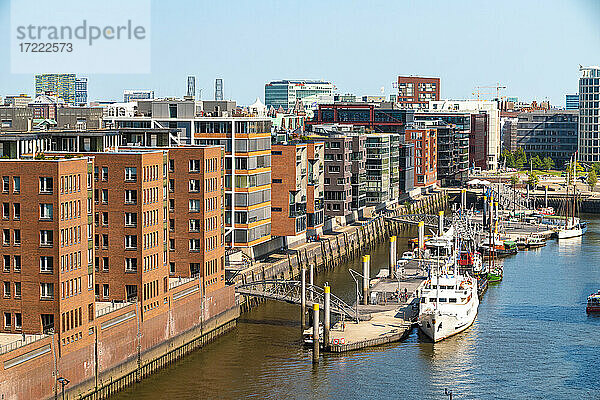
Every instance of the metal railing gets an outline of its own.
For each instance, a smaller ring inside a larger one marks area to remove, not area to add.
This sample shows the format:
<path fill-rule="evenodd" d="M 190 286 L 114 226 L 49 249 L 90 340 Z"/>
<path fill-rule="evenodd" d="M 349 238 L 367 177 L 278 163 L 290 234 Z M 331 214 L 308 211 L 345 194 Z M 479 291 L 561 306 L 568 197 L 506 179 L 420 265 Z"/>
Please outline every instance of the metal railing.
<path fill-rule="evenodd" d="M 96 318 L 117 310 L 129 305 L 134 304 L 134 302 L 111 302 L 111 304 L 101 309 L 97 309 L 96 312 Z"/>
<path fill-rule="evenodd" d="M 23 338 L 15 340 L 15 341 L 4 345 L 0 345 L 0 354 L 4 354 L 29 344 L 40 340 L 47 337 L 52 336 L 45 334 L 34 334 L 32 335 L 25 335 L 24 340 Z"/>

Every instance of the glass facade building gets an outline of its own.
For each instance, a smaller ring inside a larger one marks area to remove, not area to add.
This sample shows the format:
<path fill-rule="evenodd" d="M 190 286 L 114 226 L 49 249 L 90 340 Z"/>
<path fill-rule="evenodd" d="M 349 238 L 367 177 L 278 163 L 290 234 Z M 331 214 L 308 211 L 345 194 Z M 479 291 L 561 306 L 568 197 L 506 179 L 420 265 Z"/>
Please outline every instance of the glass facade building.
<path fill-rule="evenodd" d="M 265 105 L 277 109 L 281 107 L 286 110 L 295 108 L 297 100 L 301 100 L 307 97 L 322 94 L 333 96 L 334 86 L 332 83 L 324 81 L 298 80 L 283 80 L 279 81 L 273 81 L 265 85 Z"/>
<path fill-rule="evenodd" d="M 40 95 L 46 94 L 46 92 L 52 92 L 62 99 L 67 103 L 72 105 L 76 104 L 76 74 L 39 74 L 35 76 L 35 91 L 36 97 Z M 86 82 L 86 98 L 87 96 L 87 80 Z"/>
<path fill-rule="evenodd" d="M 598 122 L 600 107 L 600 67 L 596 66 L 590 67 L 579 67 L 582 74 L 579 80 L 579 119 L 578 124 L 579 128 L 578 141 L 578 160 L 585 162 L 596 162 L 600 161 L 600 137 L 599 120 Z"/>

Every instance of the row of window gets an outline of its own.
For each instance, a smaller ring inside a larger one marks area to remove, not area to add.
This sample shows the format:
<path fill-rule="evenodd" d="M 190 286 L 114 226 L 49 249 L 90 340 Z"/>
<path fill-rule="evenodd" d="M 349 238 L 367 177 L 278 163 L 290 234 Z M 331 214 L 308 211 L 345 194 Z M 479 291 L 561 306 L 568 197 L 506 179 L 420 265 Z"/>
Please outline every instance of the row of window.
<path fill-rule="evenodd" d="M 10 190 L 10 177 L 8 176 L 3 176 L 3 185 L 2 189 L 3 193 L 8 193 Z M 20 177 L 18 176 L 13 176 L 13 193 L 20 193 Z M 40 178 L 40 193 L 42 193 L 42 186 L 41 186 L 43 178 Z"/>
<path fill-rule="evenodd" d="M 82 265 L 81 260 L 81 251 L 77 251 L 69 254 L 61 255 L 61 271 L 63 272 L 72 271 L 81 268 Z M 53 273 L 53 262 L 52 257 L 48 256 L 41 256 L 40 259 L 40 272 Z"/>
<path fill-rule="evenodd" d="M 11 298 L 11 282 L 7 281 L 5 281 L 3 285 L 3 294 L 4 298 Z M 17 299 L 21 298 L 21 282 L 14 282 L 14 298 Z"/>
<path fill-rule="evenodd" d="M 9 330 L 11 329 L 12 325 L 13 318 L 11 313 L 5 311 L 4 316 L 4 329 Z M 22 314 L 20 313 L 15 313 L 14 316 L 14 326 L 15 330 L 21 330 L 22 328 Z"/>
<path fill-rule="evenodd" d="M 81 243 L 81 226 L 76 226 L 74 227 L 66 228 L 60 230 L 61 243 L 61 247 L 66 247 L 77 244 Z M 48 232 L 52 233 L 52 231 L 41 231 L 44 232 Z M 41 245 L 45 245 L 42 242 Z"/>
<path fill-rule="evenodd" d="M 60 176 L 60 190 L 61 194 L 68 194 L 78 192 L 80 192 L 80 174 L 73 174 L 73 175 Z M 52 193 L 53 189 L 52 190 L 53 179 L 50 177 L 40 177 L 40 193 Z M 42 180 L 44 181 L 42 186 Z"/>
<path fill-rule="evenodd" d="M 11 272 L 11 256 L 9 255 L 4 255 L 3 258 L 3 272 L 7 272 L 7 273 Z M 13 271 L 17 273 L 21 272 L 21 256 L 19 255 L 14 255 L 13 258 Z"/>
<path fill-rule="evenodd" d="M 81 277 L 78 277 L 61 282 L 61 298 L 63 299 L 75 296 L 82 292 L 81 283 Z"/>
<path fill-rule="evenodd" d="M 61 203 L 61 220 L 68 220 L 81 217 L 81 200 L 71 201 Z M 40 219 L 47 219 L 52 220 L 53 216 L 53 208 L 52 204 L 40 204 Z"/>
<path fill-rule="evenodd" d="M 4 247 L 5 246 L 9 246 L 11 245 L 11 234 L 10 229 L 3 229 L 3 236 L 2 238 Z M 13 242 L 12 244 L 15 246 L 20 246 L 21 244 L 21 233 L 20 229 L 14 229 L 13 232 Z"/>
<path fill-rule="evenodd" d="M 80 307 L 75 309 L 61 314 L 62 324 L 62 332 L 64 332 L 78 327 L 83 324 L 82 315 L 82 308 Z"/>
<path fill-rule="evenodd" d="M 20 220 L 21 214 L 21 212 L 20 203 L 13 203 L 13 220 Z M 10 219 L 10 203 L 3 203 L 2 208 L 2 218 L 6 220 Z M 40 204 L 40 217 L 42 220 L 42 204 Z"/>

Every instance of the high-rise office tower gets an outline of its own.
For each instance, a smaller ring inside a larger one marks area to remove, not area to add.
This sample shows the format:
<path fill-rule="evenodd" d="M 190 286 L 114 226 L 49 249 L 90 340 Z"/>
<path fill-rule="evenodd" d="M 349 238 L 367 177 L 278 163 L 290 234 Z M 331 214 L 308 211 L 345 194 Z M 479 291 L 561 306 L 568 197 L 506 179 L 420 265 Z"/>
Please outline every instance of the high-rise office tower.
<path fill-rule="evenodd" d="M 187 97 L 191 97 L 191 98 L 195 99 L 196 94 L 195 85 L 195 76 L 188 76 L 187 81 Z"/>
<path fill-rule="evenodd" d="M 48 92 L 52 92 L 69 104 L 76 104 L 76 74 L 39 74 L 35 76 L 35 92 L 36 96 L 42 95 Z M 86 99 L 87 97 L 87 78 L 85 83 Z"/>
<path fill-rule="evenodd" d="M 579 122 L 578 145 L 578 160 L 585 162 L 596 162 L 600 161 L 599 124 L 600 98 L 600 66 L 592 66 L 586 67 L 580 66 L 580 70 L 582 74 L 579 80 Z"/>
<path fill-rule="evenodd" d="M 215 101 L 223 101 L 223 80 L 219 78 L 218 77 L 215 81 Z"/>

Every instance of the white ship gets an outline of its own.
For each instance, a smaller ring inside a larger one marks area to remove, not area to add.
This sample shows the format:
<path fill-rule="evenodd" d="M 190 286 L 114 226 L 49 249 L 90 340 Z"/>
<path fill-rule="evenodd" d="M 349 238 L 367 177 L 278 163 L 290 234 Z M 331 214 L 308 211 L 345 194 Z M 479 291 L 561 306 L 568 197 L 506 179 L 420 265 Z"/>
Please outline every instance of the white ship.
<path fill-rule="evenodd" d="M 435 267 L 431 267 L 430 278 L 421 291 L 421 299 L 419 313 L 419 328 L 431 339 L 436 342 L 463 331 L 472 325 L 477 315 L 479 303 L 476 279 L 467 275 L 459 275 L 454 250 L 457 247 L 452 245 L 452 239 L 445 237 L 441 237 L 427 243 L 428 248 L 435 253 L 437 260 Z M 446 260 L 440 262 L 440 258 Z"/>
<path fill-rule="evenodd" d="M 570 222 L 572 223 L 567 223 L 565 227 L 558 230 L 557 233 L 558 239 L 565 239 L 577 237 L 584 235 L 587 231 L 587 223 L 581 221 L 575 216 Z"/>

